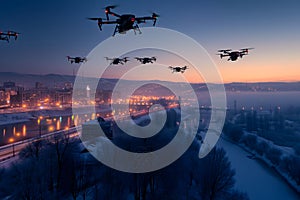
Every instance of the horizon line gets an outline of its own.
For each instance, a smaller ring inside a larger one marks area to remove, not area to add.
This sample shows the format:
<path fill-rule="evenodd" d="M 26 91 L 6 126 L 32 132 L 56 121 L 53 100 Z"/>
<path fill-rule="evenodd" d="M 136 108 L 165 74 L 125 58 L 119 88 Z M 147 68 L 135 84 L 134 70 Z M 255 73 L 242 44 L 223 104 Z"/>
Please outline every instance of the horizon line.
<path fill-rule="evenodd" d="M 222 83 L 215 83 L 197 82 L 188 82 L 191 84 L 226 84 L 243 83 L 247 84 L 262 83 L 295 83 L 300 82 L 300 78 L 299 80 L 284 80 L 280 79 L 282 80 L 261 80 L 251 81 L 247 80 L 243 81 L 225 81 Z M 75 77 L 78 75 L 69 74 L 65 74 L 47 73 L 43 73 L 45 74 L 39 73 L 29 73 L 11 72 L 6 71 L 4 72 L 0 72 L 0 74 L 3 73 L 7 73 L 25 75 L 46 76 L 51 75 L 64 76 L 68 76 Z M 159 81 L 164 82 L 181 83 L 179 82 L 164 80 L 154 80 L 156 79 L 150 80 L 142 80 L 136 79 L 138 80 L 130 79 L 124 79 L 122 80 L 131 81 Z M 116 80 L 119 78 L 109 77 L 101 77 L 104 79 L 109 79 Z M 83 76 L 79 75 L 80 77 L 93 78 L 99 78 L 97 77 Z M 1 82 L 7 82 L 5 81 L 0 81 Z"/>

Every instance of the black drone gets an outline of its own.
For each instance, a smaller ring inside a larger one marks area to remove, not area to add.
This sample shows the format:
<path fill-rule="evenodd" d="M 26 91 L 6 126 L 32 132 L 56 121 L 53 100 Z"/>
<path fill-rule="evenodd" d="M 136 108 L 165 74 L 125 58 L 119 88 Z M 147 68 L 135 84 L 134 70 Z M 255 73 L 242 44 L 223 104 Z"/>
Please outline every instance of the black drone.
<path fill-rule="evenodd" d="M 87 58 L 83 57 L 73 57 L 67 56 L 68 61 L 69 61 L 72 63 L 70 64 L 75 63 L 81 63 L 82 61 L 82 63 L 87 61 Z"/>
<path fill-rule="evenodd" d="M 0 31 L 0 40 L 4 40 L 8 42 L 9 42 L 10 38 L 10 37 L 14 37 L 16 41 L 18 37 L 18 36 L 20 33 L 13 31 L 8 31 L 4 32 Z"/>
<path fill-rule="evenodd" d="M 174 66 L 169 66 L 169 67 L 172 71 L 172 73 L 177 72 L 179 72 L 184 73 L 187 68 L 188 70 L 188 66 L 182 66 L 184 67 L 178 66 L 172 67 Z"/>
<path fill-rule="evenodd" d="M 156 57 L 135 57 L 136 60 L 141 62 L 143 64 L 149 63 L 153 63 L 153 60 L 155 62 L 156 61 Z"/>
<path fill-rule="evenodd" d="M 102 25 L 105 24 L 116 24 L 115 31 L 114 29 L 113 36 L 117 33 L 124 34 L 127 32 L 125 31 L 134 30 L 135 34 L 137 30 L 141 34 L 138 24 L 142 23 L 146 23 L 147 20 L 152 20 L 153 22 L 153 26 L 155 26 L 157 19 L 160 16 L 155 13 L 152 14 L 152 16 L 139 17 L 135 17 L 135 15 L 131 14 L 126 14 L 120 15 L 111 11 L 111 9 L 113 9 L 117 7 L 117 6 L 113 5 L 115 6 L 109 6 L 105 7 L 106 19 L 104 22 L 102 18 L 88 18 L 88 19 L 97 21 L 98 23 L 99 29 L 102 30 Z M 112 21 L 109 20 L 109 15 L 113 16 L 118 18 L 116 20 Z"/>
<path fill-rule="evenodd" d="M 112 62 L 111 61 L 110 65 L 115 65 L 122 64 L 122 65 L 129 61 L 128 58 L 130 57 L 118 58 L 111 58 L 105 57 L 107 61 L 111 60 Z"/>
<path fill-rule="evenodd" d="M 225 57 L 229 56 L 228 61 L 235 61 L 240 57 L 241 59 L 244 55 L 248 55 L 249 51 L 250 50 L 255 48 L 244 48 L 237 51 L 233 51 L 230 49 L 222 50 L 218 50 L 218 52 L 221 52 L 216 55 L 220 55 L 221 60 L 224 56 Z"/>

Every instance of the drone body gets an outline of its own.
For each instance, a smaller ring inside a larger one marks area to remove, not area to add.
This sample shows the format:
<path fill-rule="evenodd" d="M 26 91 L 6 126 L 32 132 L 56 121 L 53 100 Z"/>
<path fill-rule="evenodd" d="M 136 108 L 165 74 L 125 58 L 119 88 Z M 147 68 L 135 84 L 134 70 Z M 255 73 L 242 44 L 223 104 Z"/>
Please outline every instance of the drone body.
<path fill-rule="evenodd" d="M 125 63 L 129 61 L 128 58 L 129 57 L 119 58 L 111 58 L 105 57 L 108 62 L 110 60 L 111 61 L 110 65 L 116 65 L 120 64 L 124 65 Z"/>
<path fill-rule="evenodd" d="M 221 56 L 219 57 L 222 59 L 224 57 L 229 57 L 227 61 L 235 61 L 239 58 L 241 58 L 245 55 L 248 55 L 249 51 L 250 50 L 255 48 L 244 48 L 237 51 L 232 51 L 231 49 L 219 50 L 217 51 L 221 53 L 216 54 Z"/>
<path fill-rule="evenodd" d="M 171 69 L 173 74 L 175 72 L 180 73 L 178 72 L 184 73 L 187 68 L 188 70 L 188 66 L 182 66 L 184 67 L 178 66 L 176 66 L 172 67 L 174 66 L 169 66 L 169 69 Z"/>
<path fill-rule="evenodd" d="M 76 63 L 77 63 L 77 64 L 82 62 L 82 63 L 87 61 L 88 60 L 84 57 L 73 57 L 67 56 L 68 61 L 72 62 L 71 63 L 71 64 Z"/>
<path fill-rule="evenodd" d="M 4 32 L 0 31 L 0 40 L 4 40 L 8 42 L 9 42 L 10 38 L 10 37 L 14 37 L 16 41 L 18 37 L 18 36 L 20 33 L 14 31 L 10 31 Z"/>
<path fill-rule="evenodd" d="M 105 8 L 106 18 L 106 22 L 105 20 L 104 22 L 102 18 L 88 18 L 88 19 L 97 21 L 99 29 L 102 30 L 102 25 L 105 24 L 116 24 L 115 31 L 114 29 L 113 36 L 117 33 L 124 34 L 128 31 L 130 30 L 134 30 L 134 32 L 139 31 L 137 32 L 141 33 L 138 24 L 143 23 L 144 23 L 148 20 L 152 20 L 153 22 L 153 26 L 155 26 L 158 15 L 154 13 L 150 16 L 142 17 L 136 17 L 136 16 L 132 14 L 128 14 L 120 15 L 111 11 L 111 9 L 113 9 L 117 6 L 108 6 Z M 109 20 L 109 15 L 116 17 L 117 17 L 117 19 L 112 21 Z"/>
<path fill-rule="evenodd" d="M 156 61 L 156 57 L 135 57 L 135 59 L 143 64 L 152 63 Z"/>

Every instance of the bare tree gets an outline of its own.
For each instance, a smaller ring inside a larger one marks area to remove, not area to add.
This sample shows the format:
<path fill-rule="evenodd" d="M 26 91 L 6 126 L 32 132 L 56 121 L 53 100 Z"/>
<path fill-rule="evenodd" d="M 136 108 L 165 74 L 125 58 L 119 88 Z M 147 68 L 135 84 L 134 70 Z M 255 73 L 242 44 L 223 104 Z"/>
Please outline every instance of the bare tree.
<path fill-rule="evenodd" d="M 42 150 L 42 148 L 44 148 L 47 142 L 44 140 L 38 140 L 36 141 L 35 141 L 31 143 L 30 143 L 24 148 L 19 152 L 19 155 L 21 158 L 34 157 L 38 159 Z"/>
<path fill-rule="evenodd" d="M 59 191 L 60 187 L 60 183 L 62 174 L 63 166 L 65 159 L 66 153 L 69 147 L 69 145 L 70 139 L 68 135 L 60 135 L 54 138 L 54 146 L 56 155 L 57 163 L 57 174 L 56 187 Z"/>
<path fill-rule="evenodd" d="M 224 150 L 220 148 L 214 148 L 207 156 L 200 161 L 200 181 L 200 193 L 203 199 L 207 199 L 211 200 L 218 199 L 224 194 L 229 193 L 233 187 L 235 182 L 234 177 L 235 173 L 233 169 L 231 169 L 231 164 L 228 159 Z"/>

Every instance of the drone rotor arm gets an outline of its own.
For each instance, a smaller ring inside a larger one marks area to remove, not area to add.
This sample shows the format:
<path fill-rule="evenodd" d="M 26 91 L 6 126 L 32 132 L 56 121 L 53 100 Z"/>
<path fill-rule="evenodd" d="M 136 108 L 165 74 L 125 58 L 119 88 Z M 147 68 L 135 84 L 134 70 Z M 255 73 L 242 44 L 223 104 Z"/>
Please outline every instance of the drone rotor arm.
<path fill-rule="evenodd" d="M 246 55 L 250 52 L 248 51 L 253 49 L 255 48 L 244 48 L 239 50 L 242 51 L 239 53 L 244 53 L 244 55 Z"/>
<path fill-rule="evenodd" d="M 112 6 L 107 6 L 104 8 L 105 10 L 107 20 L 109 20 L 109 15 L 120 17 L 121 16 L 111 11 L 111 9 L 113 9 L 117 7 L 117 5 L 110 5 Z"/>
<path fill-rule="evenodd" d="M 114 59 L 115 58 L 103 57 L 106 58 L 107 61 L 111 61 L 109 60 L 113 61 Z"/>
<path fill-rule="evenodd" d="M 152 20 L 153 22 L 153 26 L 157 25 L 156 24 L 157 19 L 159 16 L 158 14 L 154 13 L 152 13 L 152 16 L 139 17 L 135 18 L 138 24 L 141 23 L 146 23 L 147 20 Z"/>

